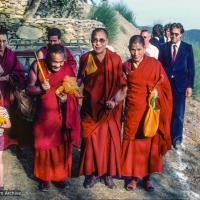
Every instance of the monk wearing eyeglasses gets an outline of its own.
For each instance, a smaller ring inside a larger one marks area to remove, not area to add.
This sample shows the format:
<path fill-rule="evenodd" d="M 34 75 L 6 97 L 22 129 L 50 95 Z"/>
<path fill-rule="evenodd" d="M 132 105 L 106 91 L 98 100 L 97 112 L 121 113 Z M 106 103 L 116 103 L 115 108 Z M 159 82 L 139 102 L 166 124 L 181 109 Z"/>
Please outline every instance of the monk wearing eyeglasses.
<path fill-rule="evenodd" d="M 83 96 L 81 112 L 82 122 L 82 149 L 80 167 L 80 175 L 85 175 L 84 188 L 92 188 L 100 179 L 104 181 L 105 185 L 112 189 L 116 187 L 116 186 L 111 176 L 121 176 L 120 154 L 121 150 L 120 145 L 120 133 L 121 125 L 120 123 L 122 106 L 122 102 L 126 94 L 126 82 L 122 70 L 122 64 L 121 59 L 118 54 L 115 53 L 106 48 L 108 41 L 108 34 L 105 28 L 97 28 L 92 32 L 91 39 L 93 50 L 83 55 L 80 60 L 80 66 L 78 74 L 78 79 L 83 90 Z"/>

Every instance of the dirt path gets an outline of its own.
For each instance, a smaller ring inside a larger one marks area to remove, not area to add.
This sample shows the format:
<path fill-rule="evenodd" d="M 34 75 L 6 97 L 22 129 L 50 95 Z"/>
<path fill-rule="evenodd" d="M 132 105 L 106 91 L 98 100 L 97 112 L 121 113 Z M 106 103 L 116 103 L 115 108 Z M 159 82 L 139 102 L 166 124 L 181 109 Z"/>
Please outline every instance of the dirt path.
<path fill-rule="evenodd" d="M 37 182 L 33 178 L 32 172 L 33 164 L 33 151 L 29 148 L 23 148 L 23 154 L 18 158 L 6 150 L 4 154 L 5 172 L 5 188 L 11 190 L 13 189 L 22 191 L 20 196 L 0 196 L 0 199 L 23 200 L 31 200 L 48 199 L 52 200 L 73 199 L 81 200 L 82 199 L 157 199 L 183 199 L 187 200 L 189 199 L 193 200 L 200 199 L 200 131 L 200 102 L 188 100 L 187 105 L 185 121 L 184 138 L 184 147 L 179 151 L 172 150 L 165 156 L 165 167 L 162 175 L 154 174 L 153 176 L 153 180 L 156 190 L 151 193 L 144 191 L 140 185 L 137 190 L 133 192 L 128 192 L 123 188 L 124 180 L 116 180 L 117 185 L 117 189 L 113 190 L 106 188 L 103 184 L 98 183 L 91 189 L 85 189 L 82 187 L 83 177 L 72 178 L 67 181 L 68 187 L 64 190 L 60 190 L 52 185 L 51 190 L 47 193 L 40 192 L 37 188 Z M 74 156 L 76 160 L 73 174 L 76 175 L 77 169 L 77 162 L 79 155 L 77 148 L 74 152 Z"/>

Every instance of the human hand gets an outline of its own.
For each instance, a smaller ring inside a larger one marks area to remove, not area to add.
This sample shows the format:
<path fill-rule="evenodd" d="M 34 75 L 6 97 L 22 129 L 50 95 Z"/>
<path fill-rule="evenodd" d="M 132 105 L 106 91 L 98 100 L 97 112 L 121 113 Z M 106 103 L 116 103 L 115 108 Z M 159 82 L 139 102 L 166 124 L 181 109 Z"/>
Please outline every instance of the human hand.
<path fill-rule="evenodd" d="M 0 81 L 9 81 L 9 75 L 8 74 L 4 76 L 0 76 Z"/>
<path fill-rule="evenodd" d="M 0 66 L 0 77 L 4 72 L 4 71 L 1 65 Z"/>
<path fill-rule="evenodd" d="M 158 90 L 156 88 L 152 91 L 154 94 L 154 98 L 158 98 Z"/>
<path fill-rule="evenodd" d="M 111 100 L 107 101 L 106 102 L 106 107 L 109 109 L 113 109 L 116 105 L 115 101 Z"/>
<path fill-rule="evenodd" d="M 192 88 L 188 87 L 186 90 L 186 97 L 191 97 L 192 95 Z"/>
<path fill-rule="evenodd" d="M 68 94 L 62 93 L 58 95 L 58 97 L 61 103 L 65 103 L 67 100 L 67 95 Z"/>
<path fill-rule="evenodd" d="M 45 80 L 41 85 L 43 90 L 45 91 L 50 89 L 50 87 L 49 80 Z"/>

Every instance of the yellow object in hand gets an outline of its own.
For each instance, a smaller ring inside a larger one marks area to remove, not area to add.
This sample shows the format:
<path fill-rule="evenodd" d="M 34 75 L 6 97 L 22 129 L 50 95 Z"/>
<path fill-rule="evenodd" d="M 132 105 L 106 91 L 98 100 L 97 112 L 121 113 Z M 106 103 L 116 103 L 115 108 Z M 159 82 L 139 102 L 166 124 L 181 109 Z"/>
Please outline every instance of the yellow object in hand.
<path fill-rule="evenodd" d="M 79 86 L 78 88 L 77 82 L 75 77 L 66 76 L 63 81 L 62 86 L 58 87 L 55 93 L 57 94 L 55 95 L 60 95 L 61 93 L 72 94 L 76 96 L 76 97 L 80 97 Z"/>
<path fill-rule="evenodd" d="M 45 80 L 46 82 L 46 77 L 45 76 L 42 68 L 39 60 L 35 51 L 34 52 L 37 63 L 38 68 L 40 72 L 44 82 Z"/>
<path fill-rule="evenodd" d="M 0 116 L 0 124 L 4 124 L 6 121 L 6 119 L 2 116 Z"/>

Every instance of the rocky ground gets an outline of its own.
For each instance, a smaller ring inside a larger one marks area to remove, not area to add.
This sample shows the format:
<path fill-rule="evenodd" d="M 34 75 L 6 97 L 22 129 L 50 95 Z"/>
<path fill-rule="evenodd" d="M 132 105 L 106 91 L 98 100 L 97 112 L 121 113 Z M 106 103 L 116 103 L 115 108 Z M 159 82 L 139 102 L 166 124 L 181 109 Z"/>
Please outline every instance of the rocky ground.
<path fill-rule="evenodd" d="M 78 149 L 74 149 L 74 162 L 73 177 L 67 181 L 67 188 L 63 190 L 58 189 L 52 184 L 49 193 L 40 192 L 37 187 L 37 182 L 33 176 L 33 151 L 31 147 L 24 147 L 21 154 L 17 157 L 8 151 L 4 151 L 5 175 L 5 189 L 10 190 L 20 190 L 19 196 L 8 196 L 11 193 L 3 193 L 7 195 L 2 197 L 0 192 L 0 199 L 7 200 L 7 199 L 16 200 L 31 200 L 48 199 L 52 200 L 73 199 L 153 199 L 183 199 L 187 200 L 189 199 L 193 200 L 200 199 L 200 152 L 200 108 L 200 102 L 189 99 L 187 101 L 185 123 L 183 148 L 178 151 L 173 150 L 169 151 L 165 158 L 165 165 L 163 175 L 155 174 L 153 176 L 153 182 L 156 188 L 154 192 L 150 193 L 146 192 L 139 184 L 136 191 L 133 192 L 129 192 L 124 189 L 124 184 L 123 180 L 117 179 L 115 180 L 117 184 L 117 189 L 113 190 L 106 188 L 104 184 L 98 183 L 91 189 L 84 189 L 82 185 L 84 178 L 82 177 L 77 177 L 77 174 L 79 154 L 80 153 Z"/>

